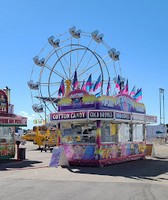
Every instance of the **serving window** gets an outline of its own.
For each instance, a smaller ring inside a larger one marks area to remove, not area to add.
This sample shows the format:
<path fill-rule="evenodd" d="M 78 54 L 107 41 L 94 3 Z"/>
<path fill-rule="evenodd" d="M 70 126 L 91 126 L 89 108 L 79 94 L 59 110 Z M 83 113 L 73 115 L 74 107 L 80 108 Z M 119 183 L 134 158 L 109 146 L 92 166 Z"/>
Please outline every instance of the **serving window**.
<path fill-rule="evenodd" d="M 130 124 L 122 123 L 120 124 L 118 124 L 118 141 L 121 142 L 126 142 L 130 141 Z"/>
<path fill-rule="evenodd" d="M 143 134 L 144 136 L 143 131 L 143 124 L 133 124 L 133 141 L 143 141 Z"/>
<path fill-rule="evenodd" d="M 109 142 L 116 143 L 118 141 L 117 128 L 117 124 L 109 122 L 110 121 L 104 121 L 103 123 L 102 121 L 101 128 L 101 140 L 102 144 L 104 142 Z"/>
<path fill-rule="evenodd" d="M 80 123 L 74 122 L 76 123 L 62 123 L 61 126 L 62 133 L 61 138 L 61 143 L 76 143 L 84 142 L 91 143 L 95 143 L 96 139 L 96 124 L 95 122 L 89 123 L 84 123 L 78 122 Z"/>

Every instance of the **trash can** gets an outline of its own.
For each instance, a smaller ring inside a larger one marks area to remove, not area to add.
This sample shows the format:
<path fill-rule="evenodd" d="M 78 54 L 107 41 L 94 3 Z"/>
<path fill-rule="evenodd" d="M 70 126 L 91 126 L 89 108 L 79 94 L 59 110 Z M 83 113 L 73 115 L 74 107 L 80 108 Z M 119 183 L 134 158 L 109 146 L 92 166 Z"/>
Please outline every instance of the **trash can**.
<path fill-rule="evenodd" d="M 151 156 L 152 154 L 153 144 L 146 144 L 146 156 Z"/>
<path fill-rule="evenodd" d="M 25 160 L 26 158 L 26 154 L 25 156 L 26 152 L 26 148 L 19 148 L 19 153 L 18 157 L 19 155 L 19 160 Z"/>

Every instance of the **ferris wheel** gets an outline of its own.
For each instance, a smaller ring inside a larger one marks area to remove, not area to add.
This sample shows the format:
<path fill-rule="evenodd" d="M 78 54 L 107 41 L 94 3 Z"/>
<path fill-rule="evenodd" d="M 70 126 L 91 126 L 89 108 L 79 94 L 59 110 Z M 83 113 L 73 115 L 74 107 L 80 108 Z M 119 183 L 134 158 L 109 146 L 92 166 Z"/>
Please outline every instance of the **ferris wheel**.
<path fill-rule="evenodd" d="M 113 84 L 115 84 L 116 78 L 121 72 L 119 61 L 120 52 L 114 48 L 110 48 L 104 40 L 103 38 L 103 34 L 96 30 L 90 33 L 79 30 L 74 26 L 66 32 L 57 36 L 53 36 L 49 37 L 47 43 L 38 54 L 33 58 L 34 64 L 32 68 L 30 79 L 28 82 L 28 85 L 30 89 L 32 101 L 32 107 L 34 111 L 40 115 L 43 119 L 46 119 L 46 116 L 53 112 L 57 111 L 57 104 L 61 97 L 65 96 L 71 91 L 75 89 L 82 89 L 89 79 L 90 78 L 91 83 L 91 87 L 88 92 L 94 95 L 107 95 L 107 88 L 109 86 L 108 95 L 113 95 L 115 88 L 109 87 Z M 101 81 L 100 87 L 93 88 L 97 81 Z M 77 78 L 78 84 L 74 86 L 74 78 Z M 60 92 L 60 88 L 64 85 L 65 90 Z"/>

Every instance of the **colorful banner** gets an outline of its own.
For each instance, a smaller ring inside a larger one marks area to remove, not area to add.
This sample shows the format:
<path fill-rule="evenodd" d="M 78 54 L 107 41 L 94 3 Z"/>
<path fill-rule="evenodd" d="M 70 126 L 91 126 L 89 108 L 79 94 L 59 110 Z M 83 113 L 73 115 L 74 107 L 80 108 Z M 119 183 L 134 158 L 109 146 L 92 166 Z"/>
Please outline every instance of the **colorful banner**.
<path fill-rule="evenodd" d="M 70 145 L 64 144 L 66 145 L 62 145 L 65 151 L 66 156 L 69 162 L 70 161 L 76 159 L 89 160 L 96 159 L 96 149 L 94 145 Z"/>
<path fill-rule="evenodd" d="M 58 167 L 60 158 L 61 157 L 61 153 L 62 149 L 59 147 L 57 148 L 53 148 L 51 159 L 49 166 L 52 167 Z"/>
<path fill-rule="evenodd" d="M 136 102 L 132 97 L 127 95 L 128 94 L 120 94 L 114 97 L 110 96 L 101 96 L 100 101 L 100 109 L 110 109 L 123 111 L 127 112 L 131 112 L 145 114 L 146 112 L 145 105 L 142 103 Z"/>
<path fill-rule="evenodd" d="M 98 101 L 98 99 L 94 96 L 96 95 L 91 95 L 87 92 L 83 90 L 77 89 L 72 91 L 66 96 L 61 99 L 58 103 L 58 109 L 60 112 L 63 111 L 80 110 L 96 109 L 96 104 Z"/>
<path fill-rule="evenodd" d="M 94 96 L 96 95 L 92 95 L 87 92 L 83 90 L 78 89 L 73 91 L 72 91 L 66 96 L 61 99 L 58 103 L 58 110 L 61 111 L 69 111 L 79 109 L 81 110 L 96 109 L 96 108 L 104 110 L 108 109 L 124 111 L 125 112 L 131 112 L 145 114 L 146 112 L 145 105 L 136 101 L 130 96 L 126 94 L 120 94 L 116 96 L 107 96 L 103 95 L 100 97 L 98 98 Z"/>
<path fill-rule="evenodd" d="M 101 144 L 100 149 L 99 151 L 95 145 L 81 145 L 83 144 L 78 145 L 74 145 L 62 144 L 63 148 L 64 148 L 66 157 L 67 157 L 68 161 L 79 160 L 96 160 L 98 159 L 98 155 L 100 155 L 100 160 L 107 159 L 123 157 L 128 157 L 128 156 L 144 154 L 146 153 L 146 143 L 144 142 L 139 142 L 141 143 L 135 142 L 126 143 L 110 144 Z"/>
<path fill-rule="evenodd" d="M 67 158 L 65 152 L 64 148 L 60 146 L 60 147 L 53 148 L 51 159 L 49 166 L 52 167 L 58 167 L 59 165 L 62 166 L 69 166 L 69 163 Z"/>

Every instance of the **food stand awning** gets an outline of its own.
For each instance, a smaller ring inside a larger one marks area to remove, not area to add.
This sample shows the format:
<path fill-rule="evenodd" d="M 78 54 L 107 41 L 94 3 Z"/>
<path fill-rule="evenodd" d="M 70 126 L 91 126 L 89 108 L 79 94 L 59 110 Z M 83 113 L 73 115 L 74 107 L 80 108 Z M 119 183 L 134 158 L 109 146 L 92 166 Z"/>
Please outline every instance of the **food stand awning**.
<path fill-rule="evenodd" d="M 0 126 L 27 126 L 27 119 L 28 118 L 24 117 L 18 115 L 12 114 L 6 114 L 2 116 L 0 116 Z"/>

